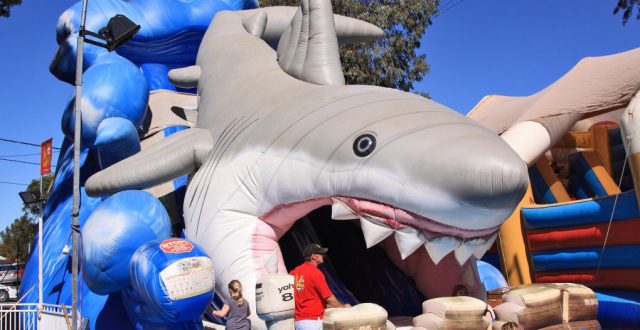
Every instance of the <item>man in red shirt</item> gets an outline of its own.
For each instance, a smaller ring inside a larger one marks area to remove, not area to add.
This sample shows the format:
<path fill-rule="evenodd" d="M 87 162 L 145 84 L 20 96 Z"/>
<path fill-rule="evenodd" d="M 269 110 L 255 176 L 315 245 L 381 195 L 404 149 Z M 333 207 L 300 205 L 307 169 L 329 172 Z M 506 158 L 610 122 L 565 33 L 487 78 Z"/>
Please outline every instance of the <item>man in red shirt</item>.
<path fill-rule="evenodd" d="M 317 267 L 324 262 L 324 256 L 328 250 L 315 243 L 306 246 L 302 253 L 305 258 L 305 262 L 289 273 L 294 276 L 294 288 L 295 310 L 294 316 L 296 330 L 322 330 L 322 319 L 326 305 L 337 308 L 346 307 L 352 307 L 348 304 L 342 304 L 338 301 L 329 288 L 323 273 Z"/>

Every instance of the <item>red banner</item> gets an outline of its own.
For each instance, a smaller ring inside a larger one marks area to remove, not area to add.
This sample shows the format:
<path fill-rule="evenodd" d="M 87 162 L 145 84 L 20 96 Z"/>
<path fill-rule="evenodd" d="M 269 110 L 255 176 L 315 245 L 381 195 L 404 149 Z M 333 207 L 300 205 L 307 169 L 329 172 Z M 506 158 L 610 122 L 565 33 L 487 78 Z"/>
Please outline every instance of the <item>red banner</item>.
<path fill-rule="evenodd" d="M 49 139 L 41 143 L 41 164 L 40 162 L 41 167 L 40 172 L 41 172 L 41 176 L 43 176 L 50 173 L 51 172 L 52 150 L 52 138 L 49 138 Z"/>

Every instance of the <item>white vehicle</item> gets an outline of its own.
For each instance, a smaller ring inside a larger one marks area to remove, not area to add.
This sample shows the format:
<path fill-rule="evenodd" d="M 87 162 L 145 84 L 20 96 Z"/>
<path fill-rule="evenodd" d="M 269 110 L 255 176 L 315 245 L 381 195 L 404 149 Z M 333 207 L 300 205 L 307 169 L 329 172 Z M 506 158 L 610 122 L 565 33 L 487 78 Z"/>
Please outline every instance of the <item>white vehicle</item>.
<path fill-rule="evenodd" d="M 16 300 L 18 297 L 18 291 L 13 287 L 5 285 L 0 284 L 0 303 L 6 302 L 11 299 L 12 300 Z"/>

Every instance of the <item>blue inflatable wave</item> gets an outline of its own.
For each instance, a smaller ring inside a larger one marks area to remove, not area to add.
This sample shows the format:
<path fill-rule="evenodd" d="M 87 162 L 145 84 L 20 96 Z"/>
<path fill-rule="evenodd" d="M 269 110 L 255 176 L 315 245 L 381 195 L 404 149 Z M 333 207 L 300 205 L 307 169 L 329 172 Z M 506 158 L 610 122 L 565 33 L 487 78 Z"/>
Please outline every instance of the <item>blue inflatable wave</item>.
<path fill-rule="evenodd" d="M 89 44 L 84 44 L 84 82 L 82 100 L 82 139 L 80 167 L 82 187 L 88 177 L 100 170 L 139 151 L 140 147 L 139 137 L 144 133 L 144 122 L 148 120 L 147 105 L 149 91 L 156 89 L 174 89 L 167 80 L 166 73 L 170 68 L 194 64 L 200 40 L 214 15 L 221 10 L 236 10 L 256 8 L 255 0 L 209 0 L 193 1 L 171 0 L 160 1 L 146 0 L 96 0 L 89 3 L 86 29 L 98 32 L 114 14 L 123 14 L 142 26 L 138 34 L 114 53 Z M 43 243 L 44 303 L 71 305 L 71 255 L 65 253 L 71 246 L 73 147 L 75 99 L 71 99 L 61 118 L 65 139 L 62 144 L 54 180 L 44 213 Z M 136 322 L 127 321 L 123 302 L 130 289 L 109 293 L 113 288 L 97 289 L 101 295 L 91 291 L 84 280 L 79 283 L 79 312 L 88 321 L 91 329 L 130 329 Z M 79 28 L 81 1 L 62 13 L 57 26 L 57 39 L 59 48 L 49 68 L 58 79 L 73 84 L 75 77 L 76 53 L 76 39 Z M 23 302 L 38 302 L 38 254 L 32 254 L 29 258 L 20 290 Z M 91 214 L 104 203 L 102 198 L 91 198 L 81 189 L 80 225 L 83 231 Z M 105 277 L 106 281 L 98 286 L 111 287 L 110 280 L 121 288 L 124 276 L 117 272 Z M 91 265 L 81 269 L 80 279 L 91 273 Z M 116 212 L 124 210 L 121 206 L 112 205 L 103 207 Z M 155 233 L 158 237 L 167 235 L 164 229 Z M 177 187 L 185 184 L 183 179 L 173 183 Z M 152 211 L 144 216 L 158 220 Z M 179 228 L 173 228 L 174 235 L 179 235 Z M 112 268 L 120 272 L 121 266 Z M 115 258 L 127 258 L 116 254 Z M 37 239 L 33 252 L 37 250 Z"/>

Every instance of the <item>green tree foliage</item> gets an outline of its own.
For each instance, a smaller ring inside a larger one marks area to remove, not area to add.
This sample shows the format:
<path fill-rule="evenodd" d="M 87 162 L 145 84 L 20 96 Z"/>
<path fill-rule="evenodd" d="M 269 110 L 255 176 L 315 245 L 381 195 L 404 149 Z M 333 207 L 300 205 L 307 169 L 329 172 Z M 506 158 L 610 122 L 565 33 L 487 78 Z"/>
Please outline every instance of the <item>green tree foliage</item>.
<path fill-rule="evenodd" d="M 420 46 L 420 42 L 428 26 L 432 23 L 431 18 L 438 14 L 439 0 L 332 0 L 334 13 L 359 19 L 376 25 L 385 31 L 385 36 L 371 44 L 356 44 L 341 46 L 340 53 L 346 84 L 361 84 L 374 85 L 410 91 L 414 83 L 422 80 L 430 69 L 424 54 L 417 55 L 416 51 Z M 260 6 L 298 6 L 301 0 L 260 0 Z"/>
<path fill-rule="evenodd" d="M 19 218 L 14 220 L 12 224 L 0 232 L 0 254 L 9 260 L 16 262 L 25 262 L 28 256 L 30 244 L 35 236 L 37 228 L 37 223 L 33 221 L 28 215 L 24 214 Z"/>
<path fill-rule="evenodd" d="M 12 6 L 18 5 L 21 4 L 22 0 L 0 0 L 0 16 L 3 17 L 9 17 L 11 13 L 10 11 Z"/>
<path fill-rule="evenodd" d="M 617 6 L 614 10 L 614 15 L 621 11 L 622 11 L 622 18 L 623 24 L 626 24 L 633 12 L 636 7 L 640 7 L 640 0 L 618 0 Z M 637 12 L 636 19 L 640 21 L 640 11 Z"/>

